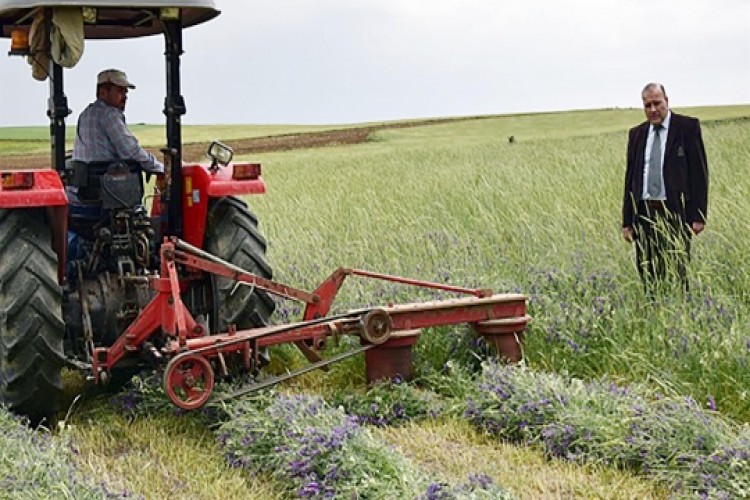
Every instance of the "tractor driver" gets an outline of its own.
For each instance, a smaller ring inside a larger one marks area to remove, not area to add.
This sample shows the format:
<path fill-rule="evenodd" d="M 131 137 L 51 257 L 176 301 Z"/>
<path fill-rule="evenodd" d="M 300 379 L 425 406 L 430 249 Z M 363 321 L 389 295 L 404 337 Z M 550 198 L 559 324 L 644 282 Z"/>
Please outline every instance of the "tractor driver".
<path fill-rule="evenodd" d="M 90 104 L 80 115 L 73 150 L 73 160 L 89 163 L 123 160 L 137 162 L 146 173 L 164 173 L 164 165 L 151 154 L 140 146 L 137 140 L 127 127 L 124 112 L 128 91 L 135 88 L 124 72 L 116 69 L 106 69 L 97 75 L 97 100 Z"/>

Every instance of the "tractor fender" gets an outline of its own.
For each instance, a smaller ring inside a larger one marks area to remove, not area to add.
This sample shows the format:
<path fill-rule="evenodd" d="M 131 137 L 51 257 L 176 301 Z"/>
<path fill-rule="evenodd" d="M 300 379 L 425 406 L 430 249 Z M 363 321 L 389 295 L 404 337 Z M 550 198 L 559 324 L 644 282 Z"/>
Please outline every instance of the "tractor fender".
<path fill-rule="evenodd" d="M 194 164 L 183 165 L 182 173 L 184 185 L 183 212 L 184 219 L 183 228 L 184 241 L 203 249 L 203 243 L 209 200 L 215 198 L 265 193 L 265 184 L 261 176 L 253 179 L 234 179 L 233 174 L 233 163 L 214 171 L 210 171 L 206 165 Z"/>
<path fill-rule="evenodd" d="M 57 172 L 53 170 L 15 170 L 1 172 L 3 182 L 0 186 L 0 208 L 8 209 L 67 205 L 67 198 L 63 184 Z M 12 182 L 11 177 L 16 176 L 29 176 L 34 177 L 29 186 L 5 187 Z"/>
<path fill-rule="evenodd" d="M 17 170 L 0 172 L 2 179 L 0 186 L 0 209 L 29 209 L 44 208 L 46 220 L 51 229 L 52 237 L 52 247 L 58 258 L 58 279 L 61 284 L 65 273 L 68 202 L 62 180 L 55 170 L 47 169 L 43 170 Z M 20 176 L 26 176 L 23 181 L 18 182 Z"/>

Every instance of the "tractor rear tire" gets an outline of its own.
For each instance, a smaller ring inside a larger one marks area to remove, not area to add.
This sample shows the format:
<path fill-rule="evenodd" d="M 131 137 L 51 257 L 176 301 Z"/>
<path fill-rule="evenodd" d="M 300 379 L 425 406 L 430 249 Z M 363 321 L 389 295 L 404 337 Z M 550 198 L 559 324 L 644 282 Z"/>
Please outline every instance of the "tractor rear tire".
<path fill-rule="evenodd" d="M 204 242 L 204 250 L 245 270 L 264 278 L 271 279 L 273 274 L 272 269 L 266 261 L 266 241 L 258 230 L 258 219 L 249 209 L 244 201 L 235 197 L 225 197 L 212 200 L 209 205 Z M 216 277 L 216 285 L 218 305 L 218 327 L 220 332 L 226 332 L 229 324 L 234 324 L 238 330 L 266 326 L 275 308 L 275 302 L 268 293 L 256 287 L 238 284 L 230 278 Z"/>
<path fill-rule="evenodd" d="M 51 247 L 51 231 L 42 210 L 17 209 L 13 210 L 0 210 L 0 402 L 19 414 L 25 415 L 35 424 L 52 417 L 57 410 L 62 389 L 61 372 L 65 362 L 64 347 L 64 323 L 62 317 L 62 290 L 58 283 L 58 257 Z"/>

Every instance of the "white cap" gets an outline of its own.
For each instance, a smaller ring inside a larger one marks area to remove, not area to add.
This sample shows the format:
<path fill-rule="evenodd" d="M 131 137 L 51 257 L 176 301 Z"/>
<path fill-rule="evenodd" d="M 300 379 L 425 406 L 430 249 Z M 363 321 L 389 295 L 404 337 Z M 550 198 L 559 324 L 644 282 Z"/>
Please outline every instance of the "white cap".
<path fill-rule="evenodd" d="M 120 87 L 126 87 L 131 89 L 135 89 L 135 85 L 128 81 L 127 76 L 124 72 L 116 69 L 107 69 L 99 73 L 97 79 L 97 84 L 110 83 Z"/>

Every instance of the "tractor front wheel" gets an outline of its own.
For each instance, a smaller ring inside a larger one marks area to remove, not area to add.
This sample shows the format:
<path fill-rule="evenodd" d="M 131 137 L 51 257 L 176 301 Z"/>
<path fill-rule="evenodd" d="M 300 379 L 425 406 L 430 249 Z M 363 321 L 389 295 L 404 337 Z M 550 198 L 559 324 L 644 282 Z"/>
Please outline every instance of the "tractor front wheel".
<path fill-rule="evenodd" d="M 267 279 L 272 279 L 272 269 L 266 261 L 266 241 L 258 230 L 258 219 L 248 208 L 244 201 L 235 197 L 226 197 L 211 200 L 207 217 L 204 241 L 204 249 L 210 253 L 243 269 Z M 233 324 L 239 329 L 248 329 L 267 325 L 276 305 L 268 293 L 256 287 L 240 284 L 228 278 L 216 277 L 215 286 L 218 314 L 218 327 L 220 332 L 225 332 L 229 324 Z"/>
<path fill-rule="evenodd" d="M 0 210 L 0 402 L 16 413 L 27 415 L 34 423 L 50 417 L 57 411 L 62 388 L 61 371 L 65 360 L 63 344 L 64 334 L 64 323 L 62 319 L 62 291 L 57 279 L 58 259 L 51 247 L 51 231 L 42 210 L 17 209 L 13 210 Z"/>

